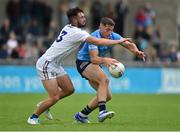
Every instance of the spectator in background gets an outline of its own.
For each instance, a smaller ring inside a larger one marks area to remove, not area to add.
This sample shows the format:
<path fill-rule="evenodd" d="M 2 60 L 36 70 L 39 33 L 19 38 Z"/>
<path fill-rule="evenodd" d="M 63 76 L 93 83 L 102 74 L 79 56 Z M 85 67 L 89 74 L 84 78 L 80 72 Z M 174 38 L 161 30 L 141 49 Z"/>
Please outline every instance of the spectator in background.
<path fill-rule="evenodd" d="M 151 4 L 150 3 L 146 3 L 144 6 L 144 10 L 146 14 L 147 19 L 146 17 L 147 20 L 146 21 L 147 24 L 145 25 L 150 26 L 155 24 L 156 14 L 154 9 L 153 9 Z"/>
<path fill-rule="evenodd" d="M 92 26 L 91 26 L 93 31 L 97 29 L 99 25 L 101 18 L 103 14 L 103 5 L 100 0 L 94 0 L 92 3 L 90 8 L 91 16 L 92 24 L 91 22 Z"/>
<path fill-rule="evenodd" d="M 155 49 L 157 52 L 159 57 L 159 54 L 161 49 L 162 41 L 160 27 L 158 27 L 160 26 L 156 27 L 152 34 L 152 45 Z"/>
<path fill-rule="evenodd" d="M 46 51 L 47 50 L 46 47 L 45 47 L 41 45 L 42 46 L 38 46 L 38 50 L 39 48 L 38 53 L 38 57 L 41 57 Z M 36 46 L 35 44 L 34 46 Z"/>
<path fill-rule="evenodd" d="M 46 14 L 44 15 L 43 15 L 42 19 L 43 25 L 43 35 L 46 35 L 44 36 L 48 35 L 50 24 L 52 17 L 52 15 L 53 11 L 51 6 L 50 5 L 50 1 L 48 1 L 46 0 L 44 5 L 43 6 L 43 12 L 42 10 L 43 14 Z"/>
<path fill-rule="evenodd" d="M 42 22 L 42 18 L 44 14 L 45 15 L 43 12 L 43 5 L 40 1 L 36 0 L 31 0 L 31 8 L 30 12 L 31 16 L 31 19 L 35 19 L 40 22 Z"/>
<path fill-rule="evenodd" d="M 68 19 L 66 15 L 66 13 L 69 8 L 69 4 L 67 0 L 60 0 L 58 6 L 58 10 L 59 20 L 60 30 L 68 23 Z"/>
<path fill-rule="evenodd" d="M 169 64 L 170 63 L 168 51 L 166 48 L 163 48 L 161 51 L 160 55 L 159 58 L 160 56 L 160 61 L 164 64 Z"/>
<path fill-rule="evenodd" d="M 22 58 L 26 58 L 27 54 L 26 48 L 26 44 L 24 40 L 20 40 L 22 41 L 19 41 L 19 44 L 17 49 L 19 58 L 24 59 Z"/>
<path fill-rule="evenodd" d="M 138 25 L 136 28 L 134 35 L 134 38 L 137 42 L 138 40 L 139 46 L 138 46 L 141 50 L 145 51 L 143 50 L 148 46 L 142 45 L 141 44 L 142 41 L 146 41 L 150 40 L 150 36 L 143 27 L 142 25 Z"/>
<path fill-rule="evenodd" d="M 0 43 L 6 43 L 7 39 L 8 40 L 10 32 L 11 31 L 9 19 L 5 18 L 3 22 L 3 24 L 0 28 Z"/>
<path fill-rule="evenodd" d="M 158 54 L 155 48 L 153 47 L 149 47 L 149 50 L 146 51 L 147 56 L 148 54 L 147 61 L 148 63 L 153 64 L 151 63 L 155 64 L 158 64 L 160 62 L 158 56 Z"/>
<path fill-rule="evenodd" d="M 79 5 L 79 6 L 83 11 L 84 9 L 84 12 L 87 16 L 88 18 L 90 16 L 90 12 L 89 5 L 91 1 L 80 0 Z"/>
<path fill-rule="evenodd" d="M 19 0 L 9 0 L 6 7 L 6 13 L 10 21 L 11 28 L 14 30 L 16 30 L 19 20 L 20 12 L 20 5 Z"/>
<path fill-rule="evenodd" d="M 113 19 L 111 20 L 115 20 L 115 13 L 113 9 L 112 4 L 111 2 L 107 2 L 105 5 L 104 9 L 107 11 L 103 14 L 103 16 Z"/>
<path fill-rule="evenodd" d="M 28 32 L 28 33 L 32 34 L 34 37 L 38 37 L 36 36 L 40 35 L 39 26 L 39 24 L 37 20 L 35 19 L 34 18 L 31 22 Z"/>
<path fill-rule="evenodd" d="M 20 38 L 25 38 L 25 36 L 28 32 L 28 29 L 30 25 L 31 19 L 31 7 L 32 5 L 30 1 L 28 0 L 20 0 L 20 16 L 19 21 L 18 32 L 16 32 L 18 36 L 22 37 Z"/>
<path fill-rule="evenodd" d="M 37 59 L 39 56 L 39 49 L 37 41 L 33 41 L 32 43 L 27 45 L 27 47 L 26 58 L 31 59 Z"/>
<path fill-rule="evenodd" d="M 20 0 L 20 24 L 23 25 L 24 25 L 30 21 L 31 19 L 30 10 L 31 12 L 31 2 L 28 0 Z"/>
<path fill-rule="evenodd" d="M 152 61 L 155 62 L 159 61 L 165 63 L 169 63 L 168 51 L 161 51 L 162 49 L 162 41 L 161 36 L 160 27 L 155 25 L 156 15 L 155 11 L 150 3 L 145 3 L 145 5 L 139 8 L 135 16 L 135 32 L 134 37 L 138 42 L 138 47 L 144 51 L 146 49 L 151 51 L 147 51 L 151 54 L 149 54 Z M 157 59 L 155 58 L 156 56 L 157 58 Z M 151 44 L 153 45 L 150 45 Z"/>
<path fill-rule="evenodd" d="M 135 15 L 135 28 L 139 26 L 139 25 L 143 27 L 144 29 L 145 27 L 146 23 L 145 25 L 146 21 L 146 15 L 143 7 L 139 7 L 139 8 Z"/>
<path fill-rule="evenodd" d="M 178 62 L 178 56 L 177 47 L 176 46 L 172 46 L 170 51 L 169 56 L 170 61 L 174 63 Z"/>
<path fill-rule="evenodd" d="M 155 22 L 155 12 L 152 7 L 150 3 L 146 3 L 144 6 L 139 8 L 135 16 L 135 26 L 142 25 L 143 25 L 144 28 L 147 28 L 151 26 L 154 26 Z"/>
<path fill-rule="evenodd" d="M 58 32 L 57 28 L 57 24 L 55 20 L 54 22 L 53 19 L 50 23 L 50 28 L 49 29 L 48 36 L 44 38 L 43 45 L 44 45 L 46 49 L 50 47 L 50 45 L 54 40 L 55 36 L 57 36 Z"/>
<path fill-rule="evenodd" d="M 148 41 L 150 40 L 150 36 L 143 27 L 143 25 L 138 25 L 136 28 L 134 35 L 134 40 L 135 38 L 138 49 L 143 50 L 141 51 L 145 51 L 145 50 L 148 46 Z M 137 57 L 133 58 L 137 61 L 143 61 Z"/>
<path fill-rule="evenodd" d="M 115 20 L 116 23 L 115 28 L 115 32 L 116 32 L 121 35 L 124 36 L 125 19 L 128 12 L 127 0 L 117 0 L 116 4 L 115 5 L 115 12 L 117 16 Z"/>
<path fill-rule="evenodd" d="M 13 49 L 11 54 L 10 57 L 14 59 L 19 59 L 18 48 L 17 47 Z"/>
<path fill-rule="evenodd" d="M 7 46 L 4 44 L 0 44 L 0 59 L 4 59 L 8 57 Z"/>
<path fill-rule="evenodd" d="M 7 46 L 8 56 L 11 56 L 13 50 L 17 48 L 18 44 L 18 42 L 16 38 L 16 34 L 13 32 L 11 32 L 9 38 L 7 42 Z"/>
<path fill-rule="evenodd" d="M 180 51 L 179 49 L 177 53 L 178 63 L 180 63 Z"/>

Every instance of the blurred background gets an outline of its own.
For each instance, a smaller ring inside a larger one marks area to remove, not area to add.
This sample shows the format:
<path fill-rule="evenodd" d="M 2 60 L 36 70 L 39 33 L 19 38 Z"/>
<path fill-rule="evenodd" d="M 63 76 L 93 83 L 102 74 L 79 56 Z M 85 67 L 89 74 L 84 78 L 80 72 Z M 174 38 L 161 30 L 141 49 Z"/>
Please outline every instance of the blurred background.
<path fill-rule="evenodd" d="M 146 130 L 155 131 L 164 131 L 162 130 L 176 131 L 180 130 L 180 107 L 179 103 L 180 97 L 180 0 L 0 0 L 0 120 L 0 130 L 17 131 L 27 130 L 34 131 L 41 130 L 48 131 L 76 131 L 90 131 L 94 130 L 99 131 L 124 131 L 131 130 L 142 131 Z M 98 28 L 100 19 L 105 16 L 111 18 L 116 22 L 115 31 L 124 37 L 132 37 L 138 48 L 146 53 L 148 61 L 144 62 L 119 45 L 115 46 L 108 56 L 115 58 L 123 63 L 126 69 L 124 75 L 120 78 L 112 78 L 107 69 L 103 68 L 110 80 L 110 88 L 113 94 L 113 100 L 108 105 L 108 110 L 112 110 L 116 112 L 116 117 L 102 124 L 97 123 L 97 117 L 98 111 L 93 112 L 90 116 L 90 120 L 93 124 L 83 125 L 78 125 L 74 122 L 73 117 L 74 113 L 80 110 L 96 93 L 89 85 L 87 80 L 83 79 L 76 70 L 75 63 L 76 51 L 63 61 L 63 67 L 70 77 L 75 87 L 75 94 L 61 101 L 50 109 L 55 119 L 50 121 L 41 116 L 42 125 L 33 127 L 26 123 L 26 120 L 40 100 L 44 99 L 47 95 L 36 72 L 35 64 L 37 60 L 55 40 L 59 32 L 68 22 L 66 15 L 67 9 L 77 6 L 83 9 L 87 18 L 87 27 L 84 29 L 90 33 Z"/>
<path fill-rule="evenodd" d="M 180 27 L 179 22 L 180 24 L 180 2 L 177 0 L 173 0 L 170 2 L 167 0 L 112 0 L 111 1 L 105 0 L 93 0 L 89 1 L 81 0 L 0 0 L 0 53 L 1 63 L 9 62 L 5 60 L 11 59 L 10 63 L 14 63 L 15 59 L 17 64 L 19 58 L 21 63 L 35 64 L 34 63 L 40 55 L 41 56 L 52 43 L 58 34 L 58 33 L 68 22 L 66 15 L 66 11 L 70 8 L 77 6 L 81 7 L 84 11 L 87 17 L 87 31 L 91 32 L 98 28 L 100 18 L 106 16 L 111 18 L 116 22 L 115 31 L 125 37 L 133 37 L 139 49 L 145 51 L 148 56 L 146 63 L 151 64 L 171 65 L 180 63 L 179 33 Z M 111 53 L 112 56 L 122 61 L 130 62 L 141 61 L 130 54 L 118 45 Z M 71 65 L 74 59 L 74 53 L 68 59 L 67 65 Z"/>
<path fill-rule="evenodd" d="M 143 84 L 142 78 L 149 78 L 155 80 L 148 80 L 144 81 L 145 87 L 147 89 L 150 82 L 154 82 L 154 86 L 149 86 L 151 88 L 158 87 L 157 91 L 161 88 L 167 88 L 170 84 L 170 88 L 176 89 L 175 92 L 180 91 L 180 84 L 178 80 L 180 80 L 179 68 L 180 66 L 180 0 L 110 0 L 112 1 L 107 0 L 1 0 L 0 4 L 0 75 L 1 89 L 4 89 L 8 83 L 3 83 L 13 79 L 11 74 L 15 72 L 13 71 L 9 74 L 10 68 L 17 70 L 19 67 L 22 74 L 26 72 L 26 68 L 29 67 L 33 68 L 34 75 L 37 76 L 34 68 L 36 60 L 40 57 L 53 42 L 56 37 L 57 37 L 58 33 L 68 22 L 66 15 L 66 11 L 70 8 L 78 6 L 83 9 L 87 18 L 87 23 L 86 30 L 90 33 L 98 28 L 100 19 L 105 16 L 112 18 L 116 23 L 114 31 L 125 37 L 132 37 L 136 43 L 138 48 L 147 54 L 147 60 L 145 63 L 128 51 L 120 46 L 115 46 L 109 55 L 110 56 L 117 59 L 125 64 L 127 71 L 124 78 L 120 79 L 120 83 L 115 87 L 124 87 L 125 84 L 128 84 L 127 88 L 135 86 L 129 76 L 140 75 L 139 79 L 136 78 L 135 82 L 141 81 Z M 64 61 L 63 65 L 68 66 L 74 66 L 76 51 Z M 75 75 L 80 77 L 77 73 L 70 73 L 76 69 L 71 69 L 69 74 L 75 77 Z M 77 85 L 83 85 L 81 79 Z M 140 74 L 144 69 L 149 71 Z M 15 80 L 17 83 L 18 77 L 23 77 L 20 74 Z M 21 70 L 24 65 L 25 71 Z M 135 73 L 131 72 L 131 68 L 133 69 Z M 30 72 L 28 75 L 33 72 L 30 69 Z M 126 81 L 122 80 L 126 77 Z M 140 83 L 137 87 L 141 87 Z M 7 76 L 11 78 L 6 79 Z M 159 72 L 158 77 L 156 74 Z M 77 80 L 74 77 L 73 80 Z"/>

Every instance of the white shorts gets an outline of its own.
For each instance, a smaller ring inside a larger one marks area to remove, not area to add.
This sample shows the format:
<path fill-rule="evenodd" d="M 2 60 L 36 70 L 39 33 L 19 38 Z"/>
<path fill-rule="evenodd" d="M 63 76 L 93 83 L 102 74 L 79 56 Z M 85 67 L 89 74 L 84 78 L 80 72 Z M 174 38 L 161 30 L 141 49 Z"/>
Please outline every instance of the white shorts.
<path fill-rule="evenodd" d="M 56 78 L 64 75 L 67 74 L 63 68 L 63 67 L 56 64 L 50 61 L 48 61 L 45 59 L 41 57 L 42 58 L 39 58 L 36 64 L 36 66 L 37 72 L 40 77 L 41 80 L 48 80 Z"/>

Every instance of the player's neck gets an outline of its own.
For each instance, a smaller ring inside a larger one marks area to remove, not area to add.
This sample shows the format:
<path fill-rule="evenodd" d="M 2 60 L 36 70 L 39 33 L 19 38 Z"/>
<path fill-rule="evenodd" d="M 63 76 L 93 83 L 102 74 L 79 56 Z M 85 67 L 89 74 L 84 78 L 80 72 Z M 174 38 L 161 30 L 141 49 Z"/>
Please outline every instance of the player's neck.
<path fill-rule="evenodd" d="M 101 37 L 104 38 L 108 39 L 110 37 L 106 37 L 105 34 L 104 36 L 102 32 L 100 32 Z"/>
<path fill-rule="evenodd" d="M 79 27 L 78 26 L 77 22 L 73 22 L 73 20 L 70 24 L 75 27 Z"/>

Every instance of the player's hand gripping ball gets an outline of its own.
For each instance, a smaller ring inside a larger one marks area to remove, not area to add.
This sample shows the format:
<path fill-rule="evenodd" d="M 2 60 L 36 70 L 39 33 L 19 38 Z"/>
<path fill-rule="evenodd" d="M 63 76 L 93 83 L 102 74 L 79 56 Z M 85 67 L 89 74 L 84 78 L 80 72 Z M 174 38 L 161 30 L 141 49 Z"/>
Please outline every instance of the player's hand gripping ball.
<path fill-rule="evenodd" d="M 111 65 L 108 67 L 108 71 L 109 71 L 112 77 L 117 78 L 121 77 L 123 74 L 125 70 L 125 66 L 120 62 L 118 63 L 115 64 L 117 65 Z"/>

